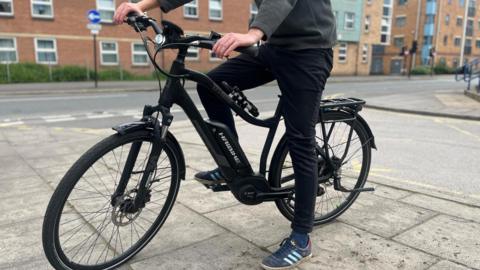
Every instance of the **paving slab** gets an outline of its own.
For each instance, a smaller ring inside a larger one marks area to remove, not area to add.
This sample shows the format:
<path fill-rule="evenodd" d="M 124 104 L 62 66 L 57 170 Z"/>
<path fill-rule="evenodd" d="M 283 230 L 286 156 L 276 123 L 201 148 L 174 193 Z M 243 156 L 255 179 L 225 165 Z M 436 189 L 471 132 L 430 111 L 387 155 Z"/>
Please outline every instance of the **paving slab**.
<path fill-rule="evenodd" d="M 15 263 L 0 265 L 0 270 L 29 270 L 33 269 L 38 270 L 50 270 L 54 268 L 49 264 L 49 263 L 46 258 L 47 257 L 40 257 L 42 258 L 35 259 L 31 261 L 22 263 Z"/>
<path fill-rule="evenodd" d="M 75 161 L 79 159 L 80 155 L 75 153 L 75 154 L 60 155 L 52 156 L 48 158 L 43 157 L 33 158 L 26 158 L 25 160 L 32 168 L 37 169 L 41 169 L 45 168 L 58 166 L 63 165 L 72 165 Z"/>
<path fill-rule="evenodd" d="M 253 206 L 240 205 L 216 211 L 206 214 L 206 216 L 222 226 L 259 246 L 266 247 L 278 242 L 287 236 L 291 230 L 289 221 L 281 215 L 274 203 L 264 203 L 259 205 Z"/>
<path fill-rule="evenodd" d="M 403 202 L 418 206 L 446 214 L 453 216 L 460 217 L 469 220 L 480 222 L 480 207 L 474 207 L 450 201 L 432 197 L 421 194 L 414 194 L 401 200 Z"/>
<path fill-rule="evenodd" d="M 344 222 L 366 230 L 370 232 L 387 238 L 395 235 L 411 227 L 421 223 L 436 214 L 435 212 L 403 203 L 369 194 L 361 194 L 357 200 L 339 219 Z"/>
<path fill-rule="evenodd" d="M 163 226 L 158 233 L 146 247 L 146 248 L 134 257 L 132 261 L 140 261 L 152 257 L 156 257 L 161 254 L 187 246 L 207 239 L 225 232 L 226 231 L 214 223 L 182 205 L 180 203 L 176 203 L 173 208 L 171 213 Z"/>
<path fill-rule="evenodd" d="M 33 175 L 35 176 L 27 176 L 23 177 L 15 178 L 4 179 L 0 180 L 0 190 L 2 190 L 2 198 L 19 197 L 32 192 L 41 193 L 47 193 L 51 191 L 51 190 L 39 176 Z"/>
<path fill-rule="evenodd" d="M 309 270 L 335 270 L 339 269 L 346 270 L 358 270 L 362 269 L 369 270 L 395 270 L 399 269 L 410 270 L 417 270 L 426 269 L 439 260 L 433 256 L 382 238 L 367 232 L 339 222 L 335 222 L 325 226 L 314 230 L 312 234 L 313 256 L 311 260 L 299 266 L 300 269 Z M 277 247 L 273 246 L 268 249 L 273 250 Z"/>
<path fill-rule="evenodd" d="M 179 270 L 246 270 L 261 269 L 259 264 L 263 258 L 268 254 L 246 241 L 231 233 L 225 233 L 202 242 L 171 252 L 132 264 L 133 270 L 168 270 L 172 269 Z"/>
<path fill-rule="evenodd" d="M 26 164 L 22 158 L 18 156 L 8 156 L 10 157 L 4 156 L 6 157 L 0 157 L 0 162 L 2 170 L 0 176 L 0 181 L 7 179 L 24 177 L 35 176 L 36 172 L 32 168 Z"/>
<path fill-rule="evenodd" d="M 178 201 L 199 213 L 205 213 L 210 212 L 228 207 L 240 204 L 234 197 L 232 193 L 228 191 L 224 192 L 212 192 L 212 190 L 206 188 L 201 184 L 194 180 L 188 180 L 183 182 L 177 199 Z"/>
<path fill-rule="evenodd" d="M 10 144 L 6 142 L 1 142 L 0 140 L 0 157 L 7 157 L 18 156 L 17 152 L 14 149 Z"/>
<path fill-rule="evenodd" d="M 0 226 L 14 223 L 23 222 L 37 218 L 42 218 L 45 212 L 52 193 L 52 191 L 45 192 L 45 189 L 40 189 L 31 193 L 26 193 L 21 196 L 12 197 L 6 198 L 2 198 L 2 204 L 0 204 L 0 212 L 2 213 L 2 217 L 0 220 Z"/>
<path fill-rule="evenodd" d="M 468 268 L 463 266 L 446 260 L 443 260 L 434 265 L 430 268 L 427 270 L 469 270 L 473 268 Z"/>
<path fill-rule="evenodd" d="M 474 222 L 459 218 L 441 215 L 430 220 L 423 224 L 405 232 L 394 238 L 394 240 L 402 243 L 455 262 L 474 268 L 480 268 L 480 240 L 479 236 L 480 228 L 480 224 Z"/>
<path fill-rule="evenodd" d="M 387 186 L 381 185 L 373 185 L 375 186 L 375 190 L 372 194 L 376 195 L 377 196 L 394 200 L 397 200 L 403 198 L 412 194 L 411 192 L 392 188 Z M 367 184 L 368 186 L 368 181 Z"/>
<path fill-rule="evenodd" d="M 43 256 L 43 251 L 41 243 L 41 231 L 43 219 L 39 219 L 31 220 L 27 222 L 22 222 L 15 224 L 15 226 L 8 225 L 0 226 L 0 234 L 2 238 L 0 242 L 0 265 L 10 264 L 21 265 L 25 262 L 33 260 Z"/>

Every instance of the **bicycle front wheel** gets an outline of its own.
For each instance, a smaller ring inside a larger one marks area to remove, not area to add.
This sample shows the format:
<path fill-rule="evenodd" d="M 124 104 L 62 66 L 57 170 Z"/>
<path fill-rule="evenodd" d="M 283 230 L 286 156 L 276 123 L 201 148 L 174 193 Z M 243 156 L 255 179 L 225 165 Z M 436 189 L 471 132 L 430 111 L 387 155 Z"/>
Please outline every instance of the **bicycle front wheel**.
<path fill-rule="evenodd" d="M 318 149 L 324 149 L 325 143 L 329 150 L 329 155 L 331 159 L 338 162 L 344 157 L 342 164 L 335 173 L 341 178 L 341 184 L 348 189 L 355 189 L 363 187 L 367 179 L 371 161 L 371 141 L 367 133 L 365 128 L 359 120 L 352 120 L 350 115 L 342 112 L 334 111 L 324 113 L 325 128 L 328 139 L 322 137 L 322 130 L 319 122 L 316 126 L 317 155 L 319 153 Z M 359 192 L 353 192 L 347 193 L 334 189 L 333 176 L 334 172 L 328 167 L 321 155 L 318 155 L 319 181 L 319 186 L 325 191 L 322 195 L 317 197 L 315 208 L 314 226 L 330 222 L 334 220 L 348 209 L 358 197 Z M 295 185 L 295 175 L 293 169 L 292 160 L 289 154 L 287 143 L 284 137 L 279 143 L 272 159 L 269 180 L 272 187 L 283 187 Z M 295 195 L 290 198 L 278 200 L 276 202 L 277 207 L 284 216 L 291 221 L 294 217 Z M 345 121 L 342 119 L 350 119 Z"/>
<path fill-rule="evenodd" d="M 168 138 L 163 148 L 155 170 L 151 173 L 147 186 L 147 197 L 145 206 L 134 211 L 126 210 L 125 204 L 134 200 L 149 157 L 153 147 L 153 138 L 149 131 L 138 131 L 122 136 L 115 134 L 98 143 L 83 155 L 68 171 L 53 194 L 45 215 L 43 227 L 43 247 L 49 262 L 57 269 L 114 269 L 139 252 L 154 236 L 162 226 L 170 212 L 178 192 L 180 183 L 178 154 Z M 118 184 L 130 150 L 134 144 L 140 145 L 140 150 L 124 193 L 121 199 L 112 204 L 112 196 Z"/>

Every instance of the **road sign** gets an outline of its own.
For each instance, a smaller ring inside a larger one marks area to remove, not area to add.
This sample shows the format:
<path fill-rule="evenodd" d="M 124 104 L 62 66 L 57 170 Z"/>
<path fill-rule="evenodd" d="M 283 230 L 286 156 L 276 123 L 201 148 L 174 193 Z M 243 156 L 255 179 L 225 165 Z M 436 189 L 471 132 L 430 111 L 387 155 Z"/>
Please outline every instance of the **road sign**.
<path fill-rule="evenodd" d="M 101 18 L 100 13 L 96 10 L 89 10 L 87 17 L 92 24 L 97 24 L 101 22 Z"/>
<path fill-rule="evenodd" d="M 91 34 L 93 35 L 97 35 L 102 28 L 102 25 L 98 24 L 90 23 L 88 24 L 87 25 L 87 29 L 90 29 L 91 30 Z"/>

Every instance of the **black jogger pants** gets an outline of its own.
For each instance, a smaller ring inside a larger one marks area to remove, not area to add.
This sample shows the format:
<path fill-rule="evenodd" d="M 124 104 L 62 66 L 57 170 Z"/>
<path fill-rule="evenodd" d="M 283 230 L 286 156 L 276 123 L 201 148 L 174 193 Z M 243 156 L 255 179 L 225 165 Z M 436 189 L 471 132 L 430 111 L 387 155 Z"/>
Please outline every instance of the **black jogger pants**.
<path fill-rule="evenodd" d="M 315 126 L 317 122 L 319 113 L 319 105 L 324 87 L 329 76 L 333 65 L 333 51 L 329 49 L 309 49 L 293 51 L 267 44 L 261 46 L 257 57 L 243 55 L 230 59 L 207 74 L 216 84 L 225 81 L 232 86 L 237 86 L 242 90 L 254 88 L 276 79 L 280 88 L 284 104 L 282 113 L 284 117 L 289 148 L 295 176 L 295 216 L 292 225 L 292 229 L 300 233 L 308 233 L 312 231 L 318 184 L 318 172 L 317 157 L 315 151 Z M 216 121 L 224 123 L 236 134 L 233 116 L 230 108 L 214 96 L 203 85 L 198 85 L 197 89 L 202 102 L 210 119 Z"/>

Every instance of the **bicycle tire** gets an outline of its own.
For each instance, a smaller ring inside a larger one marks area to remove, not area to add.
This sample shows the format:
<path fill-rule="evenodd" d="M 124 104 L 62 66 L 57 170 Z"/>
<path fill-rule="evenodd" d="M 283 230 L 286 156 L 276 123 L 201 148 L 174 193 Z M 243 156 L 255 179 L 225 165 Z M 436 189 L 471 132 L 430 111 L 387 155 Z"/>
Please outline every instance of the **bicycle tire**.
<path fill-rule="evenodd" d="M 360 188 L 364 186 L 368 177 L 371 161 L 371 141 L 365 128 L 359 120 L 357 119 L 347 122 L 342 122 L 353 128 L 353 131 L 358 137 L 362 151 L 362 158 L 361 167 L 357 178 L 354 185 L 348 188 Z M 285 135 L 279 142 L 272 158 L 269 173 L 269 182 L 272 187 L 281 187 L 282 172 L 285 160 L 288 154 L 288 147 Z M 351 192 L 338 207 L 331 207 L 333 208 L 330 212 L 327 205 L 327 213 L 319 215 L 317 215 L 317 209 L 320 207 L 318 197 L 317 198 L 314 222 L 314 226 L 328 223 L 334 220 L 346 211 L 354 202 L 358 197 L 360 192 Z M 277 207 L 284 217 L 293 222 L 294 214 L 294 206 L 286 199 L 280 199 L 275 201 Z M 323 113 L 324 121 L 332 120 L 351 119 L 351 115 L 340 111 L 331 111 Z M 319 197 L 323 199 L 326 196 L 330 196 L 326 193 L 333 189 L 331 178 L 328 183 L 319 183 L 325 190 L 325 194 Z M 317 127 L 317 139 L 321 134 L 321 126 L 319 130 Z"/>
<path fill-rule="evenodd" d="M 130 228 L 132 235 L 134 226 L 138 239 L 133 245 L 133 236 L 131 235 L 132 246 L 123 251 L 122 238 L 120 228 L 128 225 L 114 224 L 114 207 L 110 205 L 105 211 L 104 224 L 108 219 L 109 211 L 112 207 L 112 224 L 117 226 L 117 233 L 120 237 L 120 245 L 122 245 L 122 252 L 108 261 L 93 265 L 81 262 L 74 262 L 72 258 L 68 258 L 60 240 L 62 236 L 59 232 L 61 226 L 60 222 L 66 208 L 68 214 L 73 215 L 77 211 L 77 216 L 83 216 L 86 212 L 78 212 L 72 204 L 73 199 L 69 201 L 66 207 L 67 201 L 75 189 L 80 180 L 87 181 L 85 175 L 92 167 L 95 171 L 95 164 L 101 160 L 105 161 L 105 156 L 112 151 L 115 157 L 115 149 L 121 147 L 122 151 L 124 146 L 134 142 L 139 142 L 152 144 L 152 137 L 151 132 L 142 130 L 121 136 L 117 134 L 108 137 L 95 145 L 82 156 L 68 171 L 59 184 L 52 196 L 45 215 L 42 232 L 42 239 L 45 255 L 52 266 L 56 269 L 96 270 L 103 269 L 114 269 L 127 261 L 143 249 L 156 234 L 165 222 L 173 206 L 178 193 L 181 180 L 179 174 L 179 153 L 173 142 L 167 137 L 161 155 L 165 155 L 164 160 L 168 159 L 170 166 L 171 175 L 166 177 L 166 181 L 171 183 L 165 198 L 165 203 L 152 223 L 141 237 L 136 226 L 132 224 Z M 95 241 L 100 238 L 104 240 L 103 234 L 106 228 L 98 227 L 93 230 L 97 235 Z M 93 226 L 94 220 L 83 217 L 88 226 Z M 109 254 L 113 244 L 107 243 L 105 254 Z M 160 158 L 154 173 L 157 175 Z M 122 159 L 120 155 L 118 165 L 119 170 Z M 113 252 L 113 256 L 117 247 L 117 239 Z M 107 172 L 112 169 L 105 165 Z M 150 200 L 147 204 L 153 204 L 154 200 Z M 88 259 L 92 256 L 95 243 L 93 248 Z M 162 194 L 163 190 L 154 194 Z M 145 211 L 139 212 L 138 217 Z M 92 214 L 85 214 L 90 218 Z M 95 188 L 89 191 L 100 190 Z M 103 250 L 99 257 L 103 256 Z M 154 175 L 152 182 L 156 179 Z M 102 177 L 98 176 L 102 182 Z M 155 189 L 152 184 L 151 189 Z M 140 220 L 137 225 L 140 226 Z M 67 210 L 71 208 L 75 210 Z M 112 228 L 112 236 L 114 233 Z"/>

